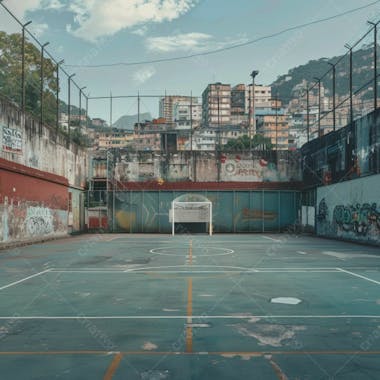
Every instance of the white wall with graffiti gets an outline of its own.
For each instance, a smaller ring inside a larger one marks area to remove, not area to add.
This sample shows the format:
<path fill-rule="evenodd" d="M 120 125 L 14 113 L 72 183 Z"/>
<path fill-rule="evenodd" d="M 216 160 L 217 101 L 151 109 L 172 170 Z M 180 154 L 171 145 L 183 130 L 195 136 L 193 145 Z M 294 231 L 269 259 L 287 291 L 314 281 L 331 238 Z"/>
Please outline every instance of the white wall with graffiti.
<path fill-rule="evenodd" d="M 318 188 L 317 193 L 316 230 L 319 236 L 334 237 L 350 240 L 371 243 L 380 245 L 380 174 L 366 177 Z"/>

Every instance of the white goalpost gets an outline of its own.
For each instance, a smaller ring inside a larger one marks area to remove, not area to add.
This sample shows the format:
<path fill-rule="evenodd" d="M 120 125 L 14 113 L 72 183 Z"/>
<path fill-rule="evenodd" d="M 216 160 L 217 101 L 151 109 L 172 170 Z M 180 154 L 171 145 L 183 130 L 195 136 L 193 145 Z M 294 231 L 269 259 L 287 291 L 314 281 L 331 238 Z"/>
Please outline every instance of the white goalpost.
<path fill-rule="evenodd" d="M 210 237 L 212 234 L 212 202 L 208 201 L 188 201 L 174 200 L 171 205 L 171 209 L 169 213 L 169 220 L 172 224 L 172 235 L 175 236 L 175 223 L 208 223 L 208 230 Z"/>

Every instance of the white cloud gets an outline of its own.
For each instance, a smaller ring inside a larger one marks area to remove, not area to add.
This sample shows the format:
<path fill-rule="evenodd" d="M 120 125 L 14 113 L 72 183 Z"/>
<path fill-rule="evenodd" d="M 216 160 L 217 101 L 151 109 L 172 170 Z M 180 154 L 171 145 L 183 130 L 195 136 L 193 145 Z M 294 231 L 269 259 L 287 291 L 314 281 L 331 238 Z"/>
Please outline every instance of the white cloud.
<path fill-rule="evenodd" d="M 30 11 L 52 9 L 56 10 L 61 9 L 65 9 L 73 14 L 73 24 L 65 28 L 76 36 L 86 40 L 94 42 L 101 37 L 113 35 L 123 29 L 127 28 L 138 27 L 134 32 L 135 34 L 144 35 L 146 31 L 145 26 L 140 26 L 149 23 L 160 23 L 166 21 L 171 21 L 185 14 L 193 8 L 199 0 L 73 0 L 66 2 L 59 0 L 9 0 L 5 3 L 20 19 L 24 18 L 26 12 Z"/>
<path fill-rule="evenodd" d="M 235 38 L 229 38 L 219 41 L 212 36 L 207 34 L 192 32 L 193 33 L 180 34 L 169 36 L 150 37 L 146 39 L 146 45 L 148 50 L 158 52 L 188 51 L 195 52 L 200 52 L 210 50 L 219 49 L 238 44 L 248 41 L 247 37 L 243 36 L 239 36 Z"/>
<path fill-rule="evenodd" d="M 39 23 L 41 24 L 36 23 L 32 23 L 29 27 L 30 31 L 37 37 L 39 37 L 44 34 L 44 33 L 48 28 L 48 24 L 44 23 Z"/>
<path fill-rule="evenodd" d="M 147 33 L 148 29 L 147 26 L 143 26 L 140 28 L 138 28 L 132 31 L 131 33 L 139 36 L 143 36 Z"/>
<path fill-rule="evenodd" d="M 45 9 L 51 9 L 56 10 L 60 9 L 64 7 L 64 4 L 59 0 L 46 0 L 42 2 L 42 7 Z"/>
<path fill-rule="evenodd" d="M 137 82 L 141 84 L 146 82 L 148 80 L 155 75 L 156 71 L 154 67 L 150 66 L 148 67 L 144 67 L 136 71 L 133 75 L 133 79 Z"/>
<path fill-rule="evenodd" d="M 199 0 L 108 0 L 73 0 L 69 6 L 69 10 L 74 13 L 74 24 L 71 29 L 74 35 L 89 41 L 94 41 L 100 37 L 112 35 L 125 28 L 128 28 L 151 22 L 161 23 L 160 22 L 173 20 L 188 12 Z"/>
<path fill-rule="evenodd" d="M 180 34 L 172 36 L 151 37 L 146 40 L 147 48 L 152 51 L 167 52 L 183 50 L 187 51 L 190 50 L 200 49 L 206 46 L 208 42 L 212 39 L 212 36 L 207 34 L 193 32 L 195 33 Z"/>

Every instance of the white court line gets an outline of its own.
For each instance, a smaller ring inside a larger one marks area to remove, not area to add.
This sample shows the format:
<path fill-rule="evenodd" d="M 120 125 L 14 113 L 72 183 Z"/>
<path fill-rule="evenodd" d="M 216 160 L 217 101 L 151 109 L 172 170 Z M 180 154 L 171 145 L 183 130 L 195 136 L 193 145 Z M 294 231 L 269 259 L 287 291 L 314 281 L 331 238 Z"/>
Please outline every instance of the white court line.
<path fill-rule="evenodd" d="M 10 287 L 21 283 L 30 279 L 44 274 L 51 271 L 53 269 L 47 269 L 47 270 L 40 272 L 22 279 L 4 286 L 0 288 L 0 291 Z"/>
<path fill-rule="evenodd" d="M 347 270 L 345 270 L 341 268 L 336 268 L 341 272 L 343 272 L 351 275 L 365 280 L 376 284 L 379 285 L 380 285 L 380 282 L 372 279 L 355 273 Z"/>
<path fill-rule="evenodd" d="M 149 267 L 131 268 L 124 271 L 127 272 L 147 271 L 151 270 L 159 269 L 180 268 L 187 268 L 190 266 L 188 265 L 178 265 L 176 266 L 167 266 Z M 249 268 L 230 266 L 225 266 L 205 265 L 193 265 L 190 267 L 197 268 L 222 268 L 235 269 L 245 271 L 249 271 L 256 272 L 258 271 L 254 268 Z"/>
<path fill-rule="evenodd" d="M 174 274 L 189 273 L 187 274 L 195 273 L 193 274 L 202 273 L 208 274 L 227 273 L 254 274 L 277 273 L 333 273 L 340 272 L 336 269 L 324 270 L 258 270 L 252 270 L 248 269 L 242 270 L 184 270 L 152 270 L 145 268 L 140 268 L 129 271 L 110 271 L 94 270 L 90 271 L 82 270 L 76 270 L 72 271 L 68 270 L 52 270 L 51 273 L 71 273 L 69 274 L 78 273 L 82 274 L 85 273 L 94 274 L 98 273 L 109 274 L 122 274 L 141 273 L 143 274 L 147 272 L 151 273 L 164 274 Z"/>
<path fill-rule="evenodd" d="M 296 252 L 302 255 L 306 255 L 309 253 L 302 251 L 298 251 Z"/>
<path fill-rule="evenodd" d="M 13 316 L 1 316 L 0 320 L 86 320 L 84 319 L 93 320 L 150 320 L 154 319 L 159 320 L 168 320 L 172 319 L 185 320 L 189 319 L 187 315 L 176 315 L 172 316 L 168 315 L 155 315 L 117 316 L 87 316 L 83 315 L 77 316 Z M 349 318 L 356 319 L 379 319 L 380 315 L 248 315 L 196 315 L 191 317 L 194 319 L 200 319 L 204 320 L 209 319 L 237 319 L 242 320 L 255 318 L 268 319 L 345 319 Z"/>
<path fill-rule="evenodd" d="M 262 238 L 270 240 L 275 242 L 279 242 L 280 243 L 284 241 L 281 240 L 272 238 L 268 236 L 261 236 Z"/>

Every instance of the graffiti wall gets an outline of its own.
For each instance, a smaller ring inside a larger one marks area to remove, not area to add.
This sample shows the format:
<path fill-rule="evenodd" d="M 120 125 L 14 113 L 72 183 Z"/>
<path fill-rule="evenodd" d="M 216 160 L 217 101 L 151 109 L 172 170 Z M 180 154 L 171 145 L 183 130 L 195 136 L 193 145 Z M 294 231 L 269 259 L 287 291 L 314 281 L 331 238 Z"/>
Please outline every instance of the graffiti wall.
<path fill-rule="evenodd" d="M 317 234 L 321 236 L 334 237 L 350 240 L 363 242 L 367 242 L 380 245 L 380 174 L 323 187 L 317 189 L 317 201 L 316 220 Z"/>
<path fill-rule="evenodd" d="M 18 241 L 30 240 L 63 235 L 67 234 L 68 230 L 68 205 L 69 201 L 68 192 L 68 184 L 66 179 L 61 177 L 34 170 L 27 169 L 23 166 L 7 162 L 0 159 L 0 243 L 10 243 Z M 25 174 L 21 173 L 24 169 Z"/>

